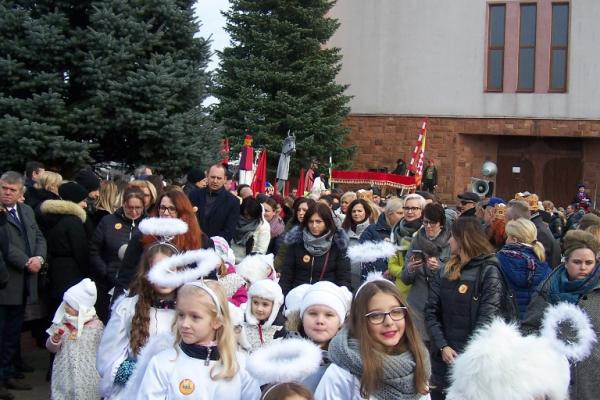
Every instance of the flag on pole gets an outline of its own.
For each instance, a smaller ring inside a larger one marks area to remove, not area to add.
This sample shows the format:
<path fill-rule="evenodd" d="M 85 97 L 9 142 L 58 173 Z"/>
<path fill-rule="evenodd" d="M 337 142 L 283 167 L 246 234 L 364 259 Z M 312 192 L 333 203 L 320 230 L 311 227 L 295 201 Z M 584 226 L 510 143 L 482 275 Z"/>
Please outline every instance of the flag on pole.
<path fill-rule="evenodd" d="M 407 176 L 411 171 L 415 177 L 415 183 L 418 187 L 421 183 L 423 171 L 424 156 L 426 144 L 427 124 L 427 120 L 424 120 L 420 131 L 416 145 L 411 158 L 410 164 L 407 170 Z"/>
<path fill-rule="evenodd" d="M 298 197 L 302 197 L 304 195 L 305 185 L 305 177 L 304 168 L 301 168 L 298 182 L 297 191 L 297 195 Z"/>
<path fill-rule="evenodd" d="M 265 186 L 267 179 L 267 150 L 263 148 L 260 152 L 257 162 L 256 170 L 253 177 L 251 187 L 252 191 L 256 194 L 265 192 Z"/>

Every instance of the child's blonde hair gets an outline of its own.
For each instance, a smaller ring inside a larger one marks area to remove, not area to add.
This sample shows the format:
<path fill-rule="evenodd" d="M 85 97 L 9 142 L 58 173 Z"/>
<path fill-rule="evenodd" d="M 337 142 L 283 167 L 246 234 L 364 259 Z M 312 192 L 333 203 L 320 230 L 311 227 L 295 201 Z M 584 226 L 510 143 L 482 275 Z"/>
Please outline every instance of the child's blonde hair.
<path fill-rule="evenodd" d="M 545 261 L 545 251 L 541 242 L 537 241 L 537 229 L 534 223 L 524 218 L 518 218 L 518 219 L 509 221 L 506 225 L 505 230 L 507 235 L 512 237 L 520 243 L 532 246 L 534 252 L 541 262 Z"/>
<path fill-rule="evenodd" d="M 177 297 L 178 301 L 185 296 L 196 296 L 200 303 L 210 311 L 212 318 L 216 318 L 222 323 L 221 327 L 216 330 L 215 336 L 220 357 L 220 360 L 211 368 L 210 375 L 212 380 L 223 379 L 229 380 L 234 377 L 238 371 L 238 366 L 235 353 L 236 345 L 236 341 L 234 332 L 229 313 L 229 309 L 224 291 L 216 281 L 206 280 L 205 286 L 215 294 L 219 304 L 215 304 L 213 298 L 206 289 L 192 284 L 186 284 L 179 289 Z M 177 330 L 176 343 L 180 343 L 182 339 L 179 331 Z"/>

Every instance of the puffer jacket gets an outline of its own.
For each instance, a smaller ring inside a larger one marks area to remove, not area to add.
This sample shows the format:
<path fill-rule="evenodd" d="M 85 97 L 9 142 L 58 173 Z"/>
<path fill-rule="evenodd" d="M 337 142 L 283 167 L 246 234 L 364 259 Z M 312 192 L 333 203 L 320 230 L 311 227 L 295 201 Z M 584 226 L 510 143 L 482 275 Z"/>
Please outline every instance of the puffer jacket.
<path fill-rule="evenodd" d="M 118 253 L 122 246 L 128 243 L 135 234 L 139 233 L 138 226 L 144 215 L 136 220 L 132 220 L 126 217 L 122 207 L 114 212 L 116 213 L 104 216 L 96 228 L 92 237 L 90 245 L 90 258 L 95 277 L 110 287 L 114 286 L 116 282 L 116 275 L 119 270 L 121 263 Z"/>
<path fill-rule="evenodd" d="M 501 314 L 502 303 L 506 292 L 501 271 L 498 267 L 496 257 L 492 254 L 476 256 L 463 267 L 459 278 L 453 281 L 447 280 L 446 273 L 442 269 L 431 283 L 428 300 L 425 307 L 424 317 L 431 341 L 430 350 L 432 365 L 432 373 L 431 384 L 441 389 L 448 387 L 447 372 L 449 366 L 441 359 L 441 348 L 449 346 L 460 354 L 468 342 L 473 332 Z M 473 290 L 481 270 L 478 305 L 473 300 L 475 294 Z M 472 307 L 477 307 L 477 313 L 472 312 Z"/>
<path fill-rule="evenodd" d="M 549 274 L 551 269 L 547 263 L 539 260 L 531 247 L 520 244 L 507 244 L 496 254 L 508 284 L 515 294 L 519 310 L 520 320 L 524 318 L 527 307 L 535 290 L 539 285 Z"/>
<path fill-rule="evenodd" d="M 597 372 L 600 365 L 600 348 L 597 344 L 592 347 L 592 352 L 590 356 L 583 361 L 571 364 L 571 375 L 570 398 L 580 400 L 594 400 L 598 399 L 598 387 L 600 384 L 600 376 Z M 550 304 L 550 283 L 555 273 L 560 273 L 562 265 L 554 270 L 539 287 L 532 299 L 528 307 L 525 320 L 522 323 L 522 330 L 529 334 L 538 332 L 541 327 L 541 323 L 546 309 Z M 600 282 L 590 291 L 581 297 L 577 305 L 588 315 L 592 324 L 594 330 L 597 334 L 600 329 Z"/>
<path fill-rule="evenodd" d="M 351 287 L 350 270 L 350 262 L 346 254 L 348 246 L 349 240 L 346 234 L 343 230 L 336 230 L 332 242 L 329 252 L 321 256 L 312 256 L 304 246 L 302 231 L 301 227 L 295 227 L 286 235 L 285 240 L 287 247 L 284 264 L 281 271 L 281 277 L 279 283 L 285 296 L 292 289 L 302 284 L 307 283 L 312 284 L 320 280 L 330 281 L 339 286 Z M 323 271 L 324 265 L 327 258 L 324 273 Z"/>

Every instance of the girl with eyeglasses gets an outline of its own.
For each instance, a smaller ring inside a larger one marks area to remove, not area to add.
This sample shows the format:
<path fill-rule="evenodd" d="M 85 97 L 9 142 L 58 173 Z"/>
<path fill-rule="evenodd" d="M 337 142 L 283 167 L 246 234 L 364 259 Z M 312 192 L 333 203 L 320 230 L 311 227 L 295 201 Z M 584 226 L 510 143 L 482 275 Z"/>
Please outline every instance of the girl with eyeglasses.
<path fill-rule="evenodd" d="M 428 382 L 430 373 L 429 358 L 414 322 L 414 318 L 397 287 L 387 280 L 377 279 L 365 283 L 359 288 L 352 303 L 347 327 L 343 328 L 329 344 L 329 355 L 333 363 L 324 374 L 315 393 L 315 398 L 323 400 L 370 399 L 389 400 L 394 399 L 418 400 L 426 398 L 429 390 Z"/>

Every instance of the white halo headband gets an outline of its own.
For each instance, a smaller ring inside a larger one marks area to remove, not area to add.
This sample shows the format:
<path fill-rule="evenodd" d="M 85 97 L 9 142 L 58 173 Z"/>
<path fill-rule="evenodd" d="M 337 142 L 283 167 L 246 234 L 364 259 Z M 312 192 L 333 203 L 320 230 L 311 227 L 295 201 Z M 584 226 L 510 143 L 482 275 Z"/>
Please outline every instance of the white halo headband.
<path fill-rule="evenodd" d="M 218 297 L 214 291 L 203 281 L 205 280 L 200 280 L 198 281 L 186 282 L 184 286 L 194 286 L 204 290 L 211 298 L 217 310 L 217 316 L 221 317 L 220 316 L 224 313 L 219 302 Z"/>
<path fill-rule="evenodd" d="M 188 231 L 188 224 L 182 220 L 177 218 L 161 218 L 154 217 L 150 218 L 146 218 L 140 222 L 138 227 L 141 233 L 145 235 L 151 235 L 165 237 L 172 237 L 177 235 L 184 234 Z"/>
<path fill-rule="evenodd" d="M 300 381 L 317 371 L 322 361 L 322 351 L 318 346 L 309 340 L 297 338 L 279 340 L 259 348 L 248 357 L 246 370 L 260 383 L 282 383 L 287 382 Z"/>
<path fill-rule="evenodd" d="M 355 263 L 367 263 L 375 261 L 382 258 L 388 258 L 394 255 L 401 248 L 387 241 L 374 242 L 372 241 L 368 241 L 361 244 L 354 245 L 347 250 L 347 255 L 350 260 Z"/>
<path fill-rule="evenodd" d="M 578 306 L 569 303 L 563 302 L 547 308 L 543 320 L 540 335 L 550 340 L 555 349 L 568 358 L 574 361 L 582 361 L 591 353 L 593 346 L 597 339 L 589 318 Z M 569 341 L 561 340 L 557 335 L 560 323 L 569 321 L 572 328 L 576 333 L 577 340 L 573 342 Z"/>
<path fill-rule="evenodd" d="M 213 249 L 199 249 L 189 251 L 166 258 L 160 261 L 153 266 L 148 273 L 148 280 L 152 283 L 163 287 L 174 288 L 179 287 L 188 282 L 196 280 L 208 275 L 220 265 L 222 261 L 219 255 Z M 197 266 L 194 268 L 187 267 L 193 264 Z M 176 269 L 184 268 L 180 270 Z"/>

